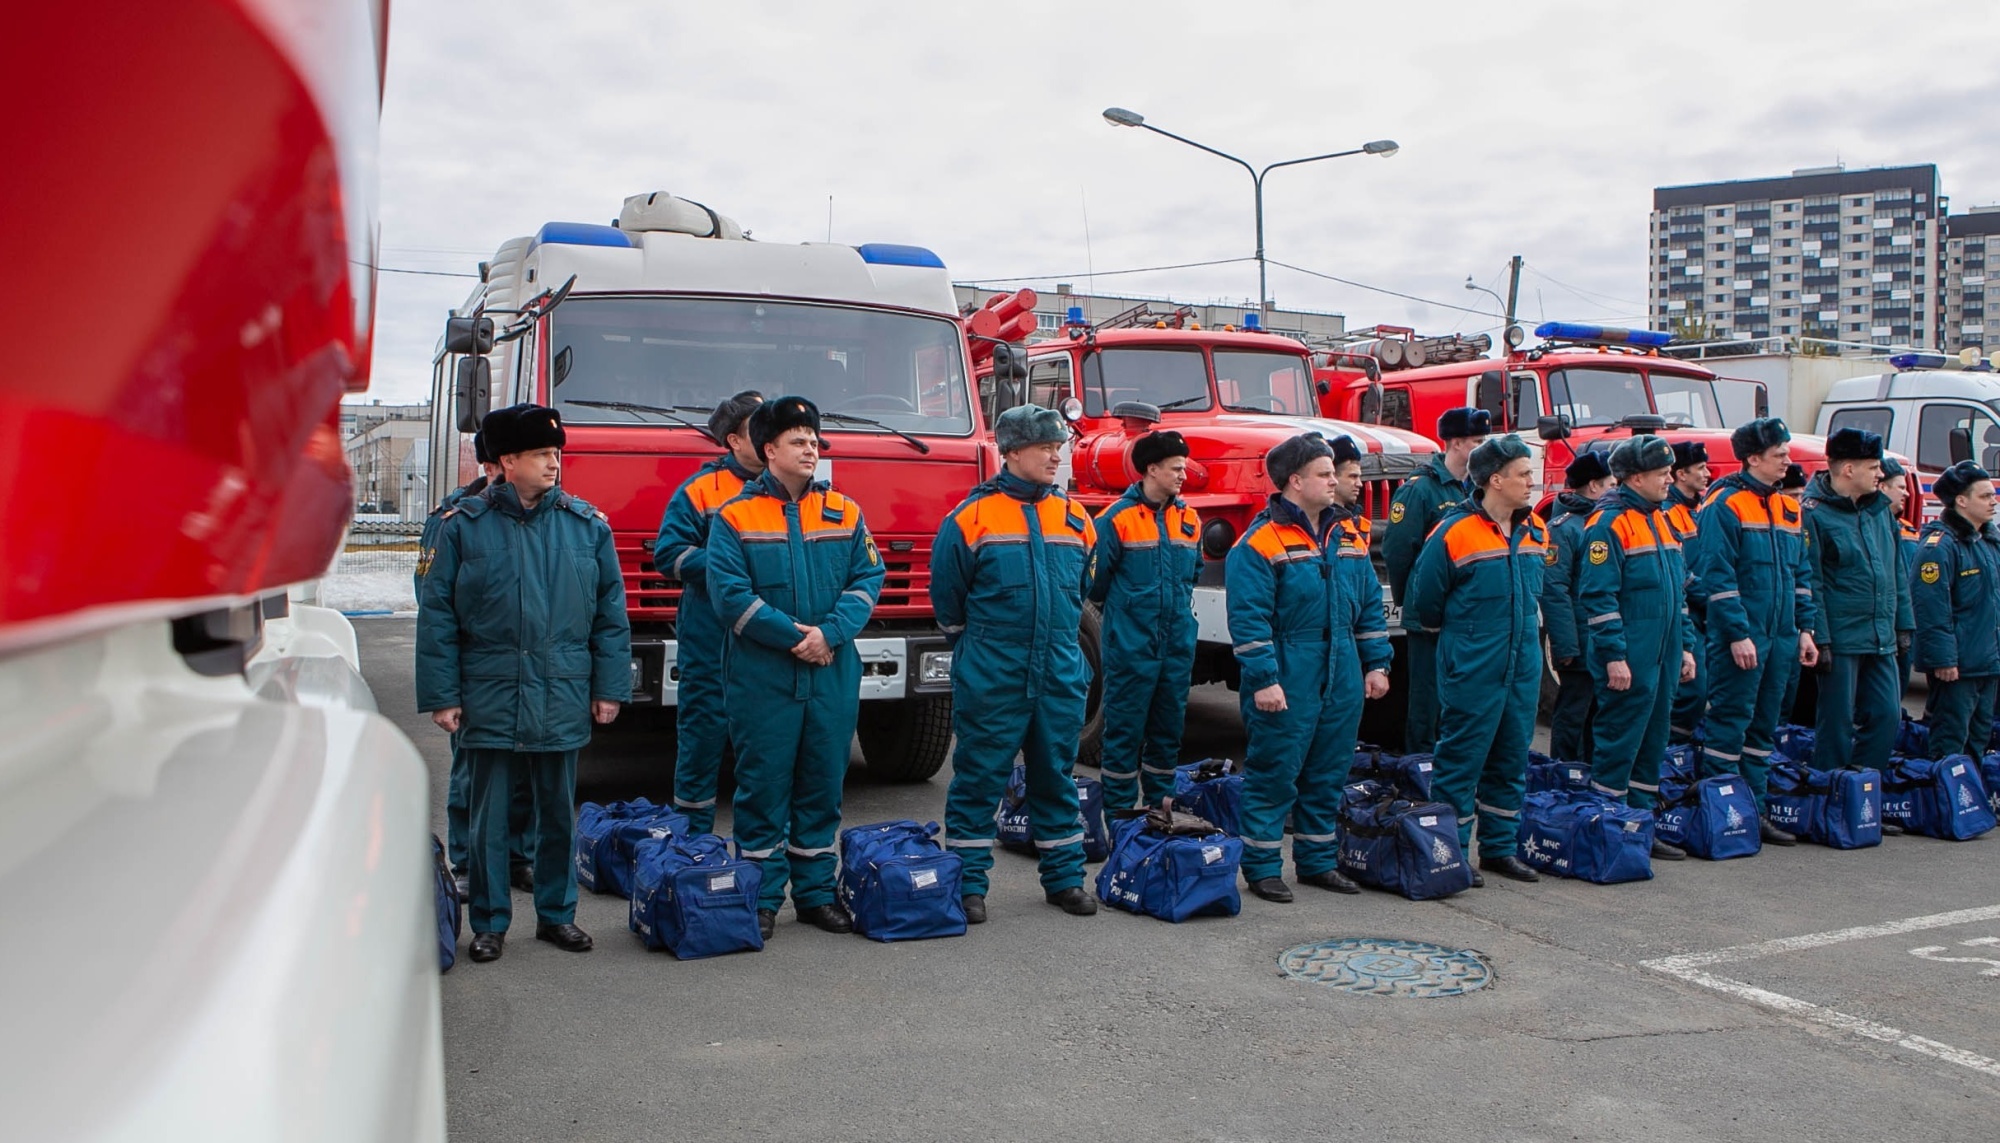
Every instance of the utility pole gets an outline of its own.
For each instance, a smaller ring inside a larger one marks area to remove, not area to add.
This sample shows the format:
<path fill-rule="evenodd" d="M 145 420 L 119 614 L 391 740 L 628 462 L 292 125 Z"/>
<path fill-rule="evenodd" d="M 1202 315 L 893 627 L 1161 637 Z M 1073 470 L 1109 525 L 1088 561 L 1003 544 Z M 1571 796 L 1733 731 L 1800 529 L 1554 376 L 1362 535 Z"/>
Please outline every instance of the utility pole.
<path fill-rule="evenodd" d="M 1502 333 L 1504 342 L 1506 331 L 1515 325 L 1519 286 L 1523 261 L 1522 257 L 1517 254 L 1510 259 L 1510 282 L 1507 295 L 1505 321 Z"/>

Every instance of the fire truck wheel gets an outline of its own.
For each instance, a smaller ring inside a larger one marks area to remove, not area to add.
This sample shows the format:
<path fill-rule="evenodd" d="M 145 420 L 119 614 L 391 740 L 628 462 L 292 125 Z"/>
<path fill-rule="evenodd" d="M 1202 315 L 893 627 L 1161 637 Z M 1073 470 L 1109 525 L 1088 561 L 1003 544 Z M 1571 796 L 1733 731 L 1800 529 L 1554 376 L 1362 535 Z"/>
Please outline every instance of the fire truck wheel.
<path fill-rule="evenodd" d="M 868 771 L 876 780 L 897 783 L 926 782 L 940 770 L 947 758 L 952 734 L 952 700 L 949 694 L 911 698 L 892 702 L 868 702 L 861 704 L 857 732 Z"/>
<path fill-rule="evenodd" d="M 1082 615 L 1079 636 L 1083 656 L 1091 672 L 1091 683 L 1087 698 L 1085 718 L 1076 758 L 1076 765 L 1096 768 L 1101 764 L 1103 733 L 1101 638 L 1101 611 L 1096 604 L 1085 604 Z"/>

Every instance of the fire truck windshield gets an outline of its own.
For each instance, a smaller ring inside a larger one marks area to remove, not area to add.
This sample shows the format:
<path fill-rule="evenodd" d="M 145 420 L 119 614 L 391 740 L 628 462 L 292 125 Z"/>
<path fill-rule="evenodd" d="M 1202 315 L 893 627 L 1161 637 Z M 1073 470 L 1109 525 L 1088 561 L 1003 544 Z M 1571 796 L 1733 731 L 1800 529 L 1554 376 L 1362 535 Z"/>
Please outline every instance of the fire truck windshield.
<path fill-rule="evenodd" d="M 1205 410 L 1211 407 L 1207 368 L 1199 346 L 1176 348 L 1110 348 L 1086 355 L 1083 370 L 1083 398 L 1086 416 L 1102 416 L 1121 402 L 1133 401 L 1150 403 L 1164 410 Z"/>
<path fill-rule="evenodd" d="M 736 392 L 754 388 L 769 397 L 795 393 L 812 399 L 825 413 L 844 413 L 908 433 L 964 436 L 974 429 L 961 340 L 957 325 L 946 318 L 821 304 L 675 296 L 572 297 L 550 316 L 551 358 L 559 363 L 552 402 L 571 423 L 630 422 L 633 415 L 580 404 L 584 401 L 709 408 Z M 858 421 L 828 422 L 827 431 L 880 432 Z"/>
<path fill-rule="evenodd" d="M 1593 368 L 1565 368 L 1550 373 L 1548 383 L 1552 411 L 1568 415 L 1575 426 L 1614 426 L 1628 417 L 1658 414 L 1671 425 L 1712 429 L 1722 423 L 1711 385 L 1705 380 L 1656 372 L 1651 375 L 1652 391 L 1649 399 L 1646 375 L 1636 370 Z"/>
<path fill-rule="evenodd" d="M 1312 415 L 1317 412 L 1308 359 L 1299 354 L 1216 350 L 1213 357 L 1219 395 L 1224 409 L 1237 412 L 1269 412 L 1294 415 Z"/>

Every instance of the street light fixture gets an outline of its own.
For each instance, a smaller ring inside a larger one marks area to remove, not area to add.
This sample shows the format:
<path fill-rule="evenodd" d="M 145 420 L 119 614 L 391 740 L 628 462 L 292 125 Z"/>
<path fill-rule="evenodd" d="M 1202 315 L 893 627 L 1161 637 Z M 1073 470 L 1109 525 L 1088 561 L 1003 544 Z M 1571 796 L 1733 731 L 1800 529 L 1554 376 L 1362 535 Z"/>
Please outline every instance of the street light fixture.
<path fill-rule="evenodd" d="M 1109 107 L 1102 112 L 1104 119 L 1112 125 L 1124 127 L 1140 127 L 1237 164 L 1252 176 L 1256 214 L 1256 259 L 1259 269 L 1259 311 L 1269 308 L 1264 230 L 1263 185 L 1265 177 L 1274 169 L 1360 154 L 1366 154 L 1384 158 L 1392 157 L 1401 149 L 1394 140 L 1379 140 L 1368 142 L 1357 148 L 1272 163 L 1259 170 L 1243 159 L 1149 124 L 1141 114 L 1121 107 Z"/>
<path fill-rule="evenodd" d="M 1464 284 L 1465 290 L 1483 292 L 1495 298 L 1496 303 L 1501 309 L 1504 315 L 1505 307 L 1505 302 L 1497 292 L 1488 288 L 1478 285 L 1469 274 Z"/>

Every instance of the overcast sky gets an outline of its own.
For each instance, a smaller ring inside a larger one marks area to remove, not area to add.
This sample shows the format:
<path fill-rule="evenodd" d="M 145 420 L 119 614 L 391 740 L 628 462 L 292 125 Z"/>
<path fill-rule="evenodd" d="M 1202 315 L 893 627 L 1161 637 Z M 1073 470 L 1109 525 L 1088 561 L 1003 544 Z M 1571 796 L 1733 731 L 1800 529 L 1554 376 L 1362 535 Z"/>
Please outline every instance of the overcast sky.
<path fill-rule="evenodd" d="M 849 242 L 907 242 L 936 249 L 958 280 L 1092 287 L 1191 302 L 1247 301 L 1256 295 L 1251 181 L 1243 169 L 1147 131 L 1109 126 L 1099 113 L 1113 105 L 1258 165 L 1394 138 L 1403 152 L 1386 160 L 1362 155 L 1273 172 L 1266 190 L 1269 259 L 1434 302 L 1429 304 L 1273 267 L 1270 292 L 1280 306 L 1344 312 L 1350 327 L 1408 323 L 1426 334 L 1494 328 L 1489 297 L 1462 288 L 1467 276 L 1504 293 L 1506 258 L 1524 256 L 1524 318 L 1643 320 L 1646 220 L 1654 186 L 1773 175 L 1843 161 L 1850 168 L 1937 162 L 1955 211 L 2000 200 L 1999 6 L 1971 2 L 1837 3 L 1350 3 L 859 3 L 395 0 L 380 164 L 384 267 L 467 274 L 501 242 L 553 220 L 610 222 L 626 195 L 660 189 L 704 202 L 770 241 L 826 240 Z M 383 273 L 371 398 L 422 401 L 444 312 L 469 292 L 471 278 Z M 1241 263 L 1138 274 L 1111 271 L 1234 258 Z"/>

